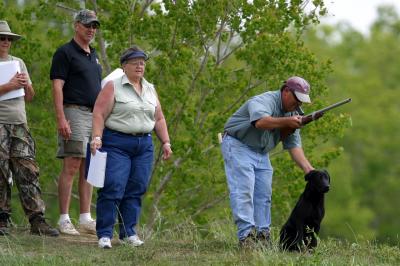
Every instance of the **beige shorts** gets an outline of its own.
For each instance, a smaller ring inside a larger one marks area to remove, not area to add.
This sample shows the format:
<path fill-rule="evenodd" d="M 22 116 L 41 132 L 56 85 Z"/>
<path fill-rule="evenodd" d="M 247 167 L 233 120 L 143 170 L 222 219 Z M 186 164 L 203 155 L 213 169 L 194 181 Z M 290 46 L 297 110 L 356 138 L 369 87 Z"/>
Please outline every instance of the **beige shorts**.
<path fill-rule="evenodd" d="M 90 141 L 92 128 L 92 113 L 88 110 L 82 110 L 77 108 L 69 107 L 64 107 L 64 113 L 66 118 L 69 122 L 71 131 L 72 131 L 70 140 L 65 140 L 58 132 L 58 149 L 56 157 L 58 158 L 73 157 L 86 158 L 87 143 Z"/>

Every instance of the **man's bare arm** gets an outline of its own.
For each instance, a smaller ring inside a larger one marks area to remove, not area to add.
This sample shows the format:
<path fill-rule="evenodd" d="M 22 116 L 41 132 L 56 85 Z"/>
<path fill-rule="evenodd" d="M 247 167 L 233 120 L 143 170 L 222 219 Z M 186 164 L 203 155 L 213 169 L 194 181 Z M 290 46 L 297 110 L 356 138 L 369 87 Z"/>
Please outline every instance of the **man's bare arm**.
<path fill-rule="evenodd" d="M 58 132 L 62 135 L 64 139 L 68 140 L 71 136 L 71 130 L 69 124 L 70 123 L 66 120 L 63 108 L 63 87 L 65 83 L 65 81 L 60 79 L 54 79 L 53 81 L 52 79 L 53 95 L 53 99 L 55 110 L 56 115 L 57 125 Z"/>

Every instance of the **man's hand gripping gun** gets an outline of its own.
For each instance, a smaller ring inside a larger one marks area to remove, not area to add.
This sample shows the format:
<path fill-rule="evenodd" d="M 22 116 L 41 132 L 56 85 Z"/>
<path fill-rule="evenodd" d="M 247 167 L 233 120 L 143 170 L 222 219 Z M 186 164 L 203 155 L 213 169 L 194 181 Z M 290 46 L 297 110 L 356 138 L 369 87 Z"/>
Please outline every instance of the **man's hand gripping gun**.
<path fill-rule="evenodd" d="M 324 113 L 330 110 L 338 107 L 347 103 L 351 102 L 351 98 L 347 99 L 339 102 L 329 106 L 313 112 L 309 114 L 304 116 L 304 113 L 300 106 L 296 110 L 301 117 L 301 126 L 303 126 L 322 117 Z M 288 136 L 294 132 L 296 130 L 293 128 L 282 128 L 280 133 L 281 137 L 281 140 L 283 140 Z"/>

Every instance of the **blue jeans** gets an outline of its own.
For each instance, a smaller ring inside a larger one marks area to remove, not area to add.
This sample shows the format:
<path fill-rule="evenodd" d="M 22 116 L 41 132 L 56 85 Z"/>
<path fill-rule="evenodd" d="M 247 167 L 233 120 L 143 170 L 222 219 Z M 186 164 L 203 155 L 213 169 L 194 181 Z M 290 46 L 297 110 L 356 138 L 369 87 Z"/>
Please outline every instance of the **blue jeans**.
<path fill-rule="evenodd" d="M 271 206 L 272 182 L 273 169 L 270 162 L 268 154 L 256 152 L 248 146 L 240 141 L 226 134 L 223 140 L 221 147 L 224 160 L 227 181 L 230 193 L 230 203 L 235 223 L 238 229 L 237 234 L 239 240 L 245 239 L 254 227 L 257 232 L 268 231 L 271 223 L 271 215 L 270 210 Z"/>
<path fill-rule="evenodd" d="M 119 219 L 119 238 L 122 239 L 136 234 L 134 227 L 138 222 L 141 210 L 142 198 L 147 189 L 151 172 L 153 160 L 153 146 L 151 134 L 139 137 L 110 130 L 106 128 L 103 133 L 102 144 L 102 151 L 107 151 L 107 158 L 104 187 L 98 190 L 98 194 L 96 211 L 97 219 L 96 229 L 98 238 L 105 237 L 112 238 L 113 234 L 113 228 L 117 215 Z"/>

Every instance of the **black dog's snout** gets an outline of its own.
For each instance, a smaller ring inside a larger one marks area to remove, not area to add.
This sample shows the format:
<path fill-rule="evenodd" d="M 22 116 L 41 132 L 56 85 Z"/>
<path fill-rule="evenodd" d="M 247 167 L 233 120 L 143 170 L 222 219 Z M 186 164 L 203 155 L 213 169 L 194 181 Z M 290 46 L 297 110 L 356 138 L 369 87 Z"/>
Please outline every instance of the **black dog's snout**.
<path fill-rule="evenodd" d="M 326 187 L 325 185 L 322 189 L 322 192 L 325 193 L 326 193 L 330 190 L 330 186 L 328 184 Z"/>

